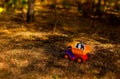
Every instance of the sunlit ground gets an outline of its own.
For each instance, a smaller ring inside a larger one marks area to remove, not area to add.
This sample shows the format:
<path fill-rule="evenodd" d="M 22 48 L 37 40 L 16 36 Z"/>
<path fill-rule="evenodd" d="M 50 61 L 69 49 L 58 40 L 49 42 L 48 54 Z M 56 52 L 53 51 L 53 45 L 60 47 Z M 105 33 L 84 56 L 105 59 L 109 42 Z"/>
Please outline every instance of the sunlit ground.
<path fill-rule="evenodd" d="M 11 15 L 9 16 L 5 14 L 4 15 L 0 15 L 0 79 L 70 79 L 119 79 L 120 77 L 119 72 L 120 74 L 120 46 L 119 27 L 117 27 L 113 29 L 113 27 L 108 28 L 108 26 L 104 24 L 98 22 L 96 25 L 95 29 L 91 28 L 90 25 L 90 21 L 89 19 L 85 19 L 81 17 L 80 18 L 76 16 L 67 17 L 66 20 L 62 20 L 65 18 L 60 16 L 59 23 L 55 32 L 55 33 L 51 32 L 53 31 L 53 25 L 52 23 L 53 19 L 50 15 L 46 14 L 42 15 L 36 17 L 36 21 L 34 23 L 28 24 L 23 21 L 15 16 Z M 71 60 L 64 59 L 62 55 L 66 44 L 72 41 L 76 41 L 77 40 L 81 40 L 86 43 L 90 45 L 92 47 L 92 51 L 90 53 L 90 57 L 88 61 L 84 63 L 78 63 L 75 61 L 69 61 Z M 112 36 L 109 36 L 112 34 L 110 30 L 114 30 Z M 111 37 L 114 36 L 113 38 Z"/>

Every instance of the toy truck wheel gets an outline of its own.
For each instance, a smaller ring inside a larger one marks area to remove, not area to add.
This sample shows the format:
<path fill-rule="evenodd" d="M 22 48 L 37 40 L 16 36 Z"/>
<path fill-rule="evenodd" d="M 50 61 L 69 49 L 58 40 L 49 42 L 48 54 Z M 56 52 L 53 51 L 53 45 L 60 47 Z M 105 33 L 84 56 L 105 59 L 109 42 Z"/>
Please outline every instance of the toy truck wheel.
<path fill-rule="evenodd" d="M 67 60 L 68 56 L 69 55 L 64 55 L 64 59 L 65 57 Z"/>
<path fill-rule="evenodd" d="M 80 59 L 79 57 L 77 60 L 78 63 L 81 63 L 82 61 L 81 57 Z"/>

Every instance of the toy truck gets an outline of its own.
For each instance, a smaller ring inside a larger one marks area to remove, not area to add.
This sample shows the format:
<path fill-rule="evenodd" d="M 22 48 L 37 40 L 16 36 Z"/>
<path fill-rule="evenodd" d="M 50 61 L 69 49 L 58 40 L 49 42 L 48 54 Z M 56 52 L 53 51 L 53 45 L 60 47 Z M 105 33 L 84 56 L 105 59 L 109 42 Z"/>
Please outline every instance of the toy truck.
<path fill-rule="evenodd" d="M 64 57 L 67 58 L 68 58 L 72 60 L 78 60 L 76 61 L 80 63 L 81 62 L 86 62 L 84 61 L 88 60 L 88 54 L 91 50 L 91 47 L 88 45 L 80 46 L 83 47 L 84 47 L 84 49 L 75 47 L 76 46 L 69 45 L 65 51 L 64 53 Z"/>

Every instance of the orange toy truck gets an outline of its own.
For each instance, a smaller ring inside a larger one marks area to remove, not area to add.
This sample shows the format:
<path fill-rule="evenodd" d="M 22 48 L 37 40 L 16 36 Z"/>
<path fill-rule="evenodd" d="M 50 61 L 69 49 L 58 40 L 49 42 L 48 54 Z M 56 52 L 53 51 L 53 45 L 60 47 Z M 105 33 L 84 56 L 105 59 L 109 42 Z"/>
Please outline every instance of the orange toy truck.
<path fill-rule="evenodd" d="M 86 45 L 81 42 L 77 43 L 76 45 L 72 45 L 72 44 L 68 46 L 64 53 L 65 54 L 64 57 L 67 58 L 71 59 L 72 60 L 77 60 L 79 62 L 85 62 L 88 58 L 88 54 L 91 50 L 91 47 L 88 45 Z"/>

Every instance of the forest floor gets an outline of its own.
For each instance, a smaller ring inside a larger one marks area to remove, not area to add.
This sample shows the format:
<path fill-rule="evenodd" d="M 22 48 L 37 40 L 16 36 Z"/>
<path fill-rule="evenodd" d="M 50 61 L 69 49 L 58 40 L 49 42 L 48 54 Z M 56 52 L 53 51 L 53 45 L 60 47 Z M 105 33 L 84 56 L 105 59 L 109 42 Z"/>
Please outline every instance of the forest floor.
<path fill-rule="evenodd" d="M 35 22 L 28 24 L 21 18 L 16 15 L 10 14 L 11 15 L 5 14 L 0 14 L 0 79 L 120 79 L 120 74 L 119 76 L 120 70 L 120 26 L 113 25 L 109 25 L 100 21 L 96 21 L 95 26 L 93 29 L 91 26 L 91 20 L 80 16 L 81 15 L 72 14 L 65 16 L 59 15 L 58 18 L 56 31 L 53 34 L 54 18 L 53 14 L 47 13 L 47 12 L 35 16 Z M 80 40 L 88 44 L 92 47 L 88 61 L 81 63 L 67 59 L 64 59 L 63 54 L 66 44 L 75 40 Z"/>

